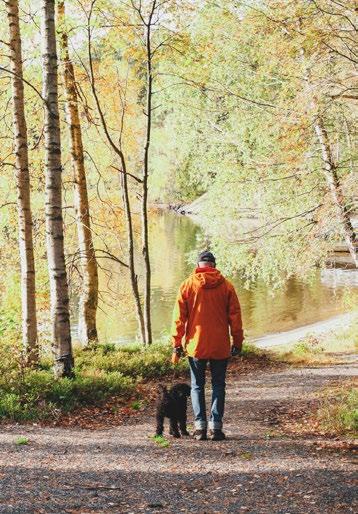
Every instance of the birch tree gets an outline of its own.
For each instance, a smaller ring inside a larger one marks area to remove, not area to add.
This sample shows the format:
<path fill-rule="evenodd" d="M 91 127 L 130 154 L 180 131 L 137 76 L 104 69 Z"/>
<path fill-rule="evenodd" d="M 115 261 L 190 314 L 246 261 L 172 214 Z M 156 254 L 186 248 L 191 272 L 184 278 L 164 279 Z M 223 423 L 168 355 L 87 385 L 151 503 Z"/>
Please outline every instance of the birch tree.
<path fill-rule="evenodd" d="M 353 262 L 356 268 L 358 268 L 358 259 L 356 245 L 357 241 L 355 231 L 352 224 L 349 211 L 347 207 L 345 199 L 342 193 L 342 189 L 339 177 L 337 172 L 337 168 L 332 155 L 331 146 L 329 142 L 328 134 L 323 122 L 322 117 L 318 114 L 316 114 L 314 122 L 314 128 L 320 145 L 322 158 L 322 168 L 331 197 L 332 201 L 336 208 L 337 216 L 343 231 L 344 239 Z"/>
<path fill-rule="evenodd" d="M 82 282 L 79 310 L 79 341 L 86 346 L 97 342 L 96 314 L 98 303 L 98 273 L 96 257 L 92 239 L 89 203 L 85 167 L 81 125 L 79 112 L 78 99 L 74 67 L 69 55 L 68 38 L 65 23 L 65 1 L 59 1 L 57 9 L 60 38 L 60 45 L 64 87 L 66 96 L 67 119 L 70 132 L 71 158 L 74 178 L 74 205 L 76 214 L 77 230 L 81 266 Z"/>
<path fill-rule="evenodd" d="M 62 192 L 61 175 L 62 171 L 61 158 L 61 146 L 58 101 L 58 73 L 55 24 L 55 0 L 42 0 L 42 8 L 41 30 L 42 36 L 43 88 L 43 95 L 45 102 L 45 125 L 44 129 L 45 143 L 46 191 L 46 204 L 45 208 L 47 253 L 50 283 L 51 303 L 52 342 L 55 361 L 54 371 L 57 377 L 72 376 L 73 359 L 71 341 L 68 286 L 64 252 L 64 239 L 62 209 Z"/>
<path fill-rule="evenodd" d="M 24 103 L 24 92 L 21 35 L 19 21 L 19 11 L 18 0 L 9 0 L 6 2 L 9 30 L 9 43 L 12 80 L 13 119 L 16 165 L 16 177 L 20 259 L 21 275 L 22 323 L 22 337 L 28 363 L 32 365 L 38 362 L 36 302 L 34 253 L 33 244 L 33 227 L 30 196 L 30 184 L 27 131 Z"/>

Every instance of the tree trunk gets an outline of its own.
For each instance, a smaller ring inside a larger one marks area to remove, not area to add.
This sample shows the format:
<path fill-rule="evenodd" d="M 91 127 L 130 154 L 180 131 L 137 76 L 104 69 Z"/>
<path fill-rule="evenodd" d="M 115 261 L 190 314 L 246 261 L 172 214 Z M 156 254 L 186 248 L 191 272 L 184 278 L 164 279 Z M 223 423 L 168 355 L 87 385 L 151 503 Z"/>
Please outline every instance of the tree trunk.
<path fill-rule="evenodd" d="M 355 246 L 356 240 L 356 235 L 350 219 L 349 213 L 346 207 L 344 198 L 341 190 L 341 186 L 332 154 L 328 138 L 328 135 L 321 117 L 318 113 L 315 119 L 314 126 L 317 137 L 320 145 L 323 164 L 323 169 L 333 202 L 336 207 L 339 219 L 343 228 L 345 241 L 356 268 L 358 268 L 358 262 L 357 251 Z"/>
<path fill-rule="evenodd" d="M 18 0 L 8 0 L 6 3 L 9 27 L 10 45 L 10 55 L 12 76 L 13 104 L 13 123 L 15 135 L 16 175 L 19 239 L 19 246 L 21 274 L 22 320 L 22 338 L 28 364 L 35 365 L 38 361 L 39 356 L 37 336 L 35 275 L 33 243 L 33 228 L 30 197 L 30 181 L 28 163 L 28 152 L 27 129 L 24 106 L 24 92 L 22 62 L 21 36 L 19 23 Z"/>
<path fill-rule="evenodd" d="M 96 315 L 98 303 L 98 268 L 93 243 L 90 222 L 90 215 L 84 158 L 83 145 L 74 68 L 69 56 L 68 37 L 65 27 L 65 1 L 59 1 L 57 10 L 60 39 L 61 59 L 63 66 L 63 77 L 66 96 L 67 117 L 70 130 L 71 158 L 74 177 L 74 203 L 76 216 L 81 268 L 83 279 L 79 309 L 79 340 L 84 346 L 95 345 L 98 341 L 96 322 Z"/>
<path fill-rule="evenodd" d="M 350 128 L 348 122 L 348 121 L 345 117 L 344 119 L 344 126 L 346 138 L 347 146 L 349 154 L 349 155 L 350 175 L 351 173 L 353 177 L 355 172 L 354 169 L 354 160 L 353 145 Z"/>
<path fill-rule="evenodd" d="M 135 271 L 134 248 L 134 236 L 132 216 L 130 202 L 128 186 L 128 181 L 127 172 L 120 173 L 121 188 L 127 227 L 128 249 L 129 264 L 131 285 L 136 307 L 136 315 L 142 342 L 144 345 L 147 343 L 146 336 L 145 321 L 141 304 L 138 283 L 138 278 Z M 124 161 L 121 162 L 125 170 Z"/>
<path fill-rule="evenodd" d="M 54 15 L 55 0 L 42 0 L 42 33 L 43 53 L 42 57 L 43 63 L 43 94 L 45 101 L 45 124 L 44 128 L 45 142 L 46 192 L 46 204 L 45 208 L 47 253 L 50 283 L 51 305 L 52 342 L 55 359 L 54 373 L 56 377 L 71 376 L 73 365 L 70 324 L 68 287 L 64 253 L 64 243 L 62 209 L 61 158 L 61 148 L 58 103 L 58 77 L 55 24 Z"/>
<path fill-rule="evenodd" d="M 151 138 L 152 110 L 152 89 L 153 85 L 152 64 L 151 39 L 151 24 L 156 5 L 156 1 L 154 0 L 152 6 L 152 11 L 146 29 L 147 78 L 146 114 L 147 119 L 146 128 L 146 138 L 144 151 L 143 174 L 143 187 L 141 212 L 142 232 L 142 252 L 145 266 L 144 289 L 144 315 L 146 344 L 152 344 L 151 308 L 151 268 L 149 250 L 148 210 L 148 187 L 149 165 L 149 153 Z"/>

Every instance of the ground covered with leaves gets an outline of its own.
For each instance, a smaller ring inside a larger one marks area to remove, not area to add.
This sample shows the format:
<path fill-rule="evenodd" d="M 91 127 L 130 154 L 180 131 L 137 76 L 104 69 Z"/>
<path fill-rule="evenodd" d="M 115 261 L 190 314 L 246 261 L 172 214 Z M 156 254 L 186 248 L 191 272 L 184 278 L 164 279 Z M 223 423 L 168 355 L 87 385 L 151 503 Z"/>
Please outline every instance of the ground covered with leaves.
<path fill-rule="evenodd" d="M 268 366 L 239 372 L 240 360 L 229 371 L 225 425 L 228 440 L 221 442 L 198 442 L 188 438 L 175 440 L 166 435 L 166 444 L 153 440 L 154 422 L 151 402 L 137 405 L 133 416 L 121 417 L 121 425 L 105 427 L 100 412 L 92 411 L 92 416 L 101 420 L 90 429 L 75 426 L 3 425 L 0 440 L 1 481 L 0 486 L 0 513 L 103 513 L 198 513 L 217 514 L 245 512 L 253 514 L 345 513 L 356 512 L 353 459 L 355 452 L 350 436 L 338 439 L 311 426 L 309 430 L 300 430 L 296 413 L 308 411 L 327 388 L 347 380 L 351 386 L 357 375 L 357 363 L 349 359 L 345 364 L 315 367 Z"/>

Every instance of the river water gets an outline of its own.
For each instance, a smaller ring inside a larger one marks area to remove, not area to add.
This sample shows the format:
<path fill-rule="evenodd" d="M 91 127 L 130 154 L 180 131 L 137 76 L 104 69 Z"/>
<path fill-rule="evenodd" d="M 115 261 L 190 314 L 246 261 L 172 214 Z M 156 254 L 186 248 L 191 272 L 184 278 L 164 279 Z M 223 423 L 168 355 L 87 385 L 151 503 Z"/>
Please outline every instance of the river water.
<path fill-rule="evenodd" d="M 322 320 L 343 312 L 348 308 L 346 302 L 350 294 L 347 286 L 341 285 L 342 280 L 336 281 L 334 276 L 328 270 L 323 273 L 317 271 L 315 276 L 308 284 L 293 278 L 289 280 L 285 287 L 273 294 L 272 289 L 259 281 L 250 289 L 245 289 L 243 282 L 237 277 L 229 277 L 236 287 L 241 302 L 245 332 L 250 337 L 257 337 L 267 334 L 291 329 Z M 191 219 L 169 212 L 161 212 L 152 215 L 150 229 L 152 273 L 152 318 L 154 339 L 159 340 L 168 337 L 173 306 L 179 285 L 193 269 L 193 265 L 188 262 L 188 255 L 195 249 L 202 230 Z M 101 274 L 101 296 L 100 309 L 98 313 L 98 328 L 101 342 L 112 342 L 123 344 L 136 341 L 137 335 L 137 327 L 127 274 L 123 270 L 111 268 L 112 274 Z M 76 323 L 73 327 L 76 339 Z M 220 269 L 220 263 L 216 266 Z"/>

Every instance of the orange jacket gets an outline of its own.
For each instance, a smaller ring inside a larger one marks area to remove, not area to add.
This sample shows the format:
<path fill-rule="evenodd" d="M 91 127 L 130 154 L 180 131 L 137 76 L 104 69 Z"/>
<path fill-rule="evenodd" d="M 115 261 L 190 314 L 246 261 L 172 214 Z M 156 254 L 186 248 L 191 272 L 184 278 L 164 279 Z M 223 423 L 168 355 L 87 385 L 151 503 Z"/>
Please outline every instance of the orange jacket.
<path fill-rule="evenodd" d="M 174 347 L 181 347 L 184 334 L 185 336 L 184 347 L 188 355 L 201 359 L 224 359 L 229 357 L 231 348 L 229 327 L 234 345 L 241 348 L 243 339 L 242 321 L 239 301 L 233 285 L 214 268 L 204 267 L 206 268 L 197 268 L 191 276 L 181 284 L 175 306 L 173 315 L 172 342 Z"/>

